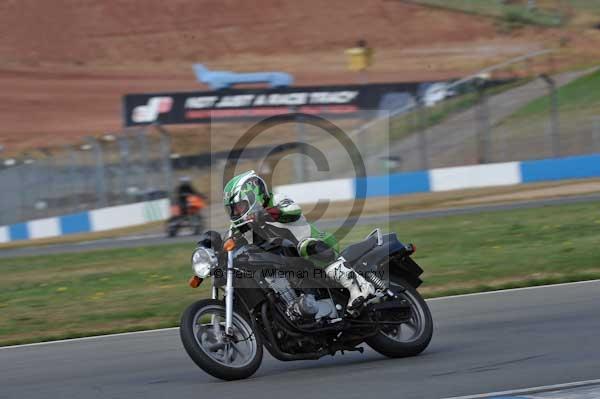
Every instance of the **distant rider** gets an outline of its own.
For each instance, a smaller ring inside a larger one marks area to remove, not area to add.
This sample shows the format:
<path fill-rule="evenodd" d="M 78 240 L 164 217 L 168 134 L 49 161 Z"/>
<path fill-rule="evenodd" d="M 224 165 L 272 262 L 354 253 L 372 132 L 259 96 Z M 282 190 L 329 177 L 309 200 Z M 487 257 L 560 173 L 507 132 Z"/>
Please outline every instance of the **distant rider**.
<path fill-rule="evenodd" d="M 180 213 L 183 217 L 188 214 L 188 198 L 191 196 L 198 196 L 204 199 L 204 196 L 196 190 L 193 186 L 189 177 L 185 176 L 179 179 L 179 184 L 176 190 L 176 198 L 180 209 Z"/>
<path fill-rule="evenodd" d="M 327 262 L 324 269 L 326 276 L 335 281 L 350 292 L 347 309 L 351 311 L 361 307 L 365 301 L 371 298 L 375 292 L 374 286 L 353 270 L 338 253 L 339 244 L 333 235 L 320 231 L 310 224 L 302 214 L 301 208 L 290 199 L 280 193 L 274 194 L 269 191 L 264 180 L 251 170 L 235 177 L 228 182 L 224 189 L 224 202 L 226 210 L 234 227 L 251 220 L 257 220 L 266 211 L 265 223 L 287 230 L 289 238 L 296 242 L 300 256 L 317 258 Z"/>

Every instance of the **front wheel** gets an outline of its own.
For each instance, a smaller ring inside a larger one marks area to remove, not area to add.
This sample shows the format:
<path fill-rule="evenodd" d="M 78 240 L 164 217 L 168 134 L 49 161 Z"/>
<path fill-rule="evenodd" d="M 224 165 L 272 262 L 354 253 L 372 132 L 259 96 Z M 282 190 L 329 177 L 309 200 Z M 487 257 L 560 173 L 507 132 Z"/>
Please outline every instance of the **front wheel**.
<path fill-rule="evenodd" d="M 233 333 L 231 337 L 225 335 L 225 308 L 222 301 L 210 299 L 206 299 L 194 303 L 185 310 L 182 316 L 180 326 L 180 337 L 186 352 L 196 364 L 210 375 L 225 380 L 234 380 L 246 378 L 254 374 L 262 362 L 263 350 L 260 334 L 256 334 L 247 318 L 238 311 L 234 311 L 232 322 Z"/>
<path fill-rule="evenodd" d="M 194 235 L 200 235 L 203 231 L 203 218 L 199 215 L 195 215 L 192 220 L 193 232 Z"/>
<path fill-rule="evenodd" d="M 418 292 L 409 284 L 406 281 L 400 280 L 390 282 L 390 289 L 396 293 L 400 298 L 406 300 L 410 306 L 410 317 L 405 323 L 394 325 L 383 326 L 378 334 L 366 339 L 366 343 L 377 352 L 386 356 L 394 358 L 414 356 L 422 352 L 429 344 L 431 340 L 433 332 L 433 320 L 429 309 L 426 303 Z M 391 311 L 385 314 L 384 320 L 394 320 L 394 315 Z"/>

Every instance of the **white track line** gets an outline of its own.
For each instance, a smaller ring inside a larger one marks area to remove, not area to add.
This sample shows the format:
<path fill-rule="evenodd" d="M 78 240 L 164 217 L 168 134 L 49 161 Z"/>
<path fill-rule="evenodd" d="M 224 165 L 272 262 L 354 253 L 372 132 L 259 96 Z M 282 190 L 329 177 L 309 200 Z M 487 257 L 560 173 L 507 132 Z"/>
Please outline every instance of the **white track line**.
<path fill-rule="evenodd" d="M 177 330 L 179 327 L 174 327 L 170 328 L 167 328 L 120 333 L 93 336 L 59 340 L 34 343 L 0 347 L 0 350 L 47 345 L 63 343 L 77 342 L 89 340 L 108 338 L 114 337 L 152 333 L 167 331 Z M 536 286 L 483 292 L 457 295 L 427 299 L 427 302 L 446 300 L 467 297 L 484 295 L 503 294 L 511 293 L 517 291 L 533 290 L 538 289 L 566 286 L 580 285 L 594 283 L 600 283 L 600 279 L 590 280 L 575 282 Z"/>
<path fill-rule="evenodd" d="M 599 283 L 600 279 L 596 279 L 594 280 L 588 280 L 572 282 L 533 286 L 517 288 L 507 289 L 501 289 L 497 290 L 455 295 L 433 298 L 427 299 L 428 302 L 458 298 L 478 296 L 484 295 L 495 294 L 514 293 L 512 292 L 532 290 L 543 288 L 548 288 L 566 286 L 570 286 L 587 284 L 594 283 Z"/>
<path fill-rule="evenodd" d="M 76 338 L 42 342 L 33 343 L 0 347 L 0 350 L 20 348 L 55 344 L 77 342 L 98 339 L 133 335 L 137 335 L 149 333 L 154 333 L 170 331 L 179 329 L 179 327 L 172 327 L 168 328 L 136 331 L 130 332 L 110 334 L 92 336 Z"/>
<path fill-rule="evenodd" d="M 560 384 L 536 387 L 506 391 L 483 394 L 472 395 L 446 398 L 444 399 L 477 399 L 499 397 L 511 395 L 518 395 L 539 393 L 581 387 L 600 384 L 600 378 L 595 380 L 591 380 Z"/>

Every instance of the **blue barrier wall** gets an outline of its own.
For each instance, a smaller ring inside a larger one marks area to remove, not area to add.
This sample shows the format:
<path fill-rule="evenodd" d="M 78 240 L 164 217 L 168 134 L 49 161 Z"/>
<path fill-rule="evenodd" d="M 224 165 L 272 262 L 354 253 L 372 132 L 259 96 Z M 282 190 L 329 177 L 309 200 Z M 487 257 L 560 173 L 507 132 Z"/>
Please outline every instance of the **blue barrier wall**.
<path fill-rule="evenodd" d="M 26 223 L 20 223 L 9 226 L 9 236 L 11 241 L 22 240 L 24 240 L 29 239 L 29 235 L 27 225 Z"/>
<path fill-rule="evenodd" d="M 600 155 L 595 155 L 577 156 L 564 158 L 528 161 L 521 161 L 521 168 L 522 182 L 525 183 L 547 181 L 597 177 L 600 176 Z"/>
<path fill-rule="evenodd" d="M 334 198 L 339 201 L 350 200 L 357 198 L 395 196 L 419 193 L 526 183 L 600 177 L 600 154 L 540 160 L 433 169 L 428 171 L 407 172 L 355 179 L 338 179 L 331 181 L 323 181 L 284 186 L 286 193 L 309 192 L 310 195 L 299 196 L 296 200 L 300 203 L 307 203 L 317 198 Z M 124 226 L 124 223 L 112 223 L 123 219 L 124 214 L 131 216 L 129 226 L 166 218 L 168 214 L 168 200 L 157 200 L 157 209 L 164 209 L 158 219 L 152 218 L 146 208 L 150 203 L 133 204 L 58 217 L 51 223 L 41 220 L 7 226 L 0 226 L 0 242 L 20 240 L 105 230 Z M 135 207 L 142 207 L 134 212 Z"/>
<path fill-rule="evenodd" d="M 82 213 L 74 214 L 60 217 L 59 220 L 60 225 L 60 229 L 63 235 L 73 234 L 77 233 L 90 232 L 91 230 L 89 214 L 87 211 Z"/>
<path fill-rule="evenodd" d="M 417 172 L 409 172 L 392 174 L 390 175 L 361 178 L 355 180 L 355 198 L 361 198 L 379 196 L 390 196 L 403 195 L 430 191 L 429 171 L 419 171 Z"/>
<path fill-rule="evenodd" d="M 336 200 L 350 200 L 357 198 L 395 196 L 417 193 L 447 191 L 461 189 L 502 186 L 549 181 L 600 177 L 600 154 L 540 160 L 473 165 L 434 169 L 425 171 L 409 172 L 404 172 L 381 176 L 371 176 L 363 178 L 349 179 L 336 179 L 335 183 L 339 185 L 343 180 L 353 185 L 354 189 L 342 195 L 337 195 Z M 298 196 L 296 201 L 302 204 L 314 202 L 314 198 L 328 198 L 325 188 L 331 180 L 281 186 L 284 193 L 309 192 L 310 195 Z"/>
<path fill-rule="evenodd" d="M 65 235 L 109 230 L 142 224 L 166 219 L 169 215 L 169 207 L 170 203 L 168 198 L 150 201 L 116 206 L 73 214 L 34 220 L 7 226 L 0 226 L 0 243 L 22 240 L 56 237 Z"/>

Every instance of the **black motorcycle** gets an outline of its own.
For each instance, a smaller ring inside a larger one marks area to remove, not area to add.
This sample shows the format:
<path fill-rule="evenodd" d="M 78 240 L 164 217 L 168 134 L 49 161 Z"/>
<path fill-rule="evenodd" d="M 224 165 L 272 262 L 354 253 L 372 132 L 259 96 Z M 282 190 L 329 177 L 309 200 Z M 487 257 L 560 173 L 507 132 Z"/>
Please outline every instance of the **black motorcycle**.
<path fill-rule="evenodd" d="M 428 306 L 416 289 L 421 283 L 422 270 L 411 258 L 415 246 L 402 244 L 393 233 L 384 235 L 376 228 L 364 241 L 348 246 L 341 254 L 352 267 L 378 288 L 378 293 L 359 310 L 347 311 L 346 306 L 349 295 L 347 290 L 333 286 L 323 275 L 323 271 L 308 260 L 299 256 L 293 243 L 274 232 L 259 244 L 250 244 L 240 235 L 228 234 L 224 243 L 220 233 L 205 232 L 192 256 L 194 275 L 190 280 L 190 285 L 195 288 L 207 277 L 212 276 L 212 299 L 199 300 L 188 307 L 181 316 L 180 335 L 184 348 L 195 363 L 212 376 L 226 380 L 242 379 L 251 376 L 260 366 L 265 346 L 273 357 L 282 361 L 314 359 L 344 351 L 364 351 L 359 345 L 365 343 L 378 352 L 392 358 L 414 356 L 422 352 L 432 339 L 433 323 Z M 224 298 L 220 299 L 220 291 L 224 291 Z"/>

